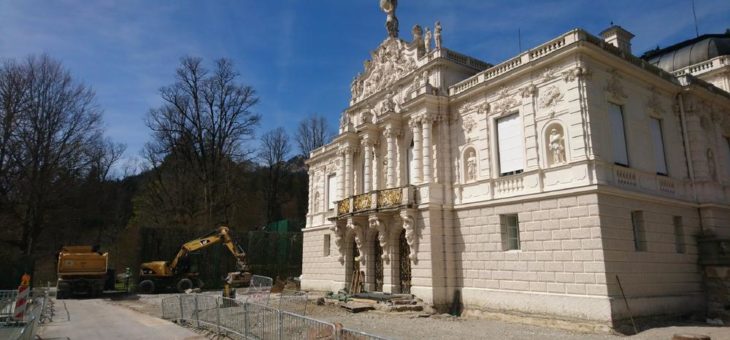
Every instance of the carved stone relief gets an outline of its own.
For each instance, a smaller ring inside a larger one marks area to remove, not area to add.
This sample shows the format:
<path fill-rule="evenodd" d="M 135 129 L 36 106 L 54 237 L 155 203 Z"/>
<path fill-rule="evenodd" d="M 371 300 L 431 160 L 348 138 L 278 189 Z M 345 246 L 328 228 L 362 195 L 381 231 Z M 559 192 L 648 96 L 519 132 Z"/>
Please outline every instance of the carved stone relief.
<path fill-rule="evenodd" d="M 540 97 L 539 106 L 542 108 L 549 108 L 555 106 L 565 96 L 561 92 L 559 86 L 553 85 L 546 88 L 544 92 Z"/>
<path fill-rule="evenodd" d="M 566 163 L 566 151 L 564 133 L 562 125 L 557 123 L 553 123 L 546 130 L 546 145 L 548 150 L 546 150 L 548 165 L 553 166 Z"/>
<path fill-rule="evenodd" d="M 563 72 L 563 79 L 567 82 L 572 82 L 581 77 L 590 77 L 590 72 L 587 67 L 579 66 L 572 69 Z"/>
<path fill-rule="evenodd" d="M 360 254 L 360 258 L 359 260 L 362 265 L 366 265 L 366 258 L 363 251 L 363 246 L 365 242 L 365 234 L 362 226 L 358 224 L 353 222 L 351 218 L 348 221 L 347 227 L 354 235 L 355 243 L 358 250 Z"/>
<path fill-rule="evenodd" d="M 620 99 L 627 98 L 627 95 L 625 93 L 624 88 L 621 81 L 621 77 L 617 70 L 613 69 L 609 71 L 610 77 L 607 82 L 605 89 L 608 92 L 615 98 Z"/>
<path fill-rule="evenodd" d="M 662 106 L 656 91 L 653 87 L 649 89 L 650 93 L 651 93 L 646 105 L 647 105 L 647 109 L 651 112 L 653 112 L 660 115 L 664 113 L 665 112 L 663 107 Z"/>
<path fill-rule="evenodd" d="M 502 88 L 499 92 L 497 102 L 492 106 L 490 111 L 494 113 L 501 114 L 507 112 L 516 107 L 520 105 L 520 101 L 513 96 L 509 94 L 509 90 L 506 88 Z"/>
<path fill-rule="evenodd" d="M 387 87 L 403 77 L 412 71 L 416 69 L 417 52 L 417 48 L 409 48 L 405 42 L 399 39 L 388 39 L 371 54 L 372 61 L 365 62 L 365 70 L 362 75 L 358 75 L 353 82 L 352 91 L 352 101 L 353 103 L 363 99 Z"/>

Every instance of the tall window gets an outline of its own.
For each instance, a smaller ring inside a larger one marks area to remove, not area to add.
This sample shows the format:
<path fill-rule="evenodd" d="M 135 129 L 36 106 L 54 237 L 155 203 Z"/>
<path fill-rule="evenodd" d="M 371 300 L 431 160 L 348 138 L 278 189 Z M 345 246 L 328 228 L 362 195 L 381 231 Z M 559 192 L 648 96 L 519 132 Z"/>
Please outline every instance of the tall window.
<path fill-rule="evenodd" d="M 516 250 L 520 249 L 519 225 L 518 217 L 515 213 L 511 215 L 500 215 L 501 223 L 502 234 L 503 248 L 505 250 Z"/>
<path fill-rule="evenodd" d="M 503 176 L 522 173 L 524 165 L 524 156 L 523 135 L 522 122 L 519 114 L 513 114 L 497 120 L 497 132 L 500 174 Z"/>
<path fill-rule="evenodd" d="M 337 185 L 336 176 L 337 175 L 333 174 L 327 177 L 327 209 L 331 210 L 335 208 L 335 203 L 334 203 L 337 199 Z"/>
<path fill-rule="evenodd" d="M 681 216 L 674 216 L 673 221 L 674 226 L 675 244 L 675 248 L 677 253 L 685 253 L 684 231 L 683 228 L 683 221 Z"/>
<path fill-rule="evenodd" d="M 634 242 L 634 246 L 636 251 L 647 251 L 646 243 L 645 232 L 644 220 L 642 211 L 632 211 L 631 214 L 632 226 Z"/>
<path fill-rule="evenodd" d="M 656 118 L 650 118 L 650 127 L 654 150 L 654 154 L 656 165 L 656 173 L 662 175 L 667 175 L 667 168 L 665 156 L 665 150 L 663 140 L 663 133 L 662 129 L 661 120 Z"/>
<path fill-rule="evenodd" d="M 614 163 L 625 166 L 629 165 L 625 134 L 625 130 L 623 110 L 621 106 L 609 102 L 609 117 L 612 136 L 612 142 Z"/>

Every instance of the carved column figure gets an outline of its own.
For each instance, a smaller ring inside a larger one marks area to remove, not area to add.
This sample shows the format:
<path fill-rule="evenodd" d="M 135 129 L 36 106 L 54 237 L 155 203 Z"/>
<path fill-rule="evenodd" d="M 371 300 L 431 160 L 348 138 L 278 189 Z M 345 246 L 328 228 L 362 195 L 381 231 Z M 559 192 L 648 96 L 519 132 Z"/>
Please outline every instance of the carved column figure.
<path fill-rule="evenodd" d="M 351 230 L 354 234 L 355 243 L 357 248 L 360 255 L 360 259 L 359 260 L 363 269 L 366 263 L 366 254 L 365 250 L 363 246 L 365 241 L 365 234 L 363 228 L 358 224 L 354 223 L 351 217 L 347 223 L 347 228 Z"/>
<path fill-rule="evenodd" d="M 403 224 L 403 229 L 405 229 L 405 235 L 406 241 L 410 249 L 410 253 L 409 257 L 414 264 L 417 264 L 418 237 L 418 230 L 415 219 L 412 212 L 408 210 L 402 210 L 400 213 L 400 218 Z"/>
<path fill-rule="evenodd" d="M 422 133 L 423 147 L 423 162 L 422 160 L 423 176 L 422 181 L 425 183 L 431 183 L 432 181 L 432 140 L 432 130 L 433 118 L 429 115 L 424 115 L 421 119 L 423 134 Z"/>
<path fill-rule="evenodd" d="M 374 214 L 369 216 L 368 220 L 370 228 L 375 229 L 378 233 L 378 240 L 379 244 L 383 251 L 381 257 L 383 261 L 389 261 L 388 236 L 386 233 L 385 224 Z"/>
<path fill-rule="evenodd" d="M 420 184 L 422 179 L 422 165 L 421 161 L 422 147 L 422 140 L 421 127 L 420 123 L 416 117 L 412 117 L 408 124 L 412 128 L 413 142 L 414 143 L 413 150 L 413 157 L 412 161 L 410 165 L 410 172 L 412 175 L 413 183 L 409 184 Z"/>
<path fill-rule="evenodd" d="M 335 244 L 337 248 L 339 254 L 338 256 L 338 260 L 340 263 L 344 263 L 345 250 L 343 246 L 344 246 L 344 238 L 345 228 L 337 224 L 333 224 L 329 229 L 333 232 Z"/>

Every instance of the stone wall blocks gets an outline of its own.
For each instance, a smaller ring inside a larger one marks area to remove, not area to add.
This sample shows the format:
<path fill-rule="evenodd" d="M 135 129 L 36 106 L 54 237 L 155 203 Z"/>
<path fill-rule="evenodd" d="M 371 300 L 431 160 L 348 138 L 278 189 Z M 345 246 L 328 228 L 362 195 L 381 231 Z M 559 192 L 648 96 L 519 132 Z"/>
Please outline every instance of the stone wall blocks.
<path fill-rule="evenodd" d="M 585 262 L 587 263 L 583 263 L 583 270 L 587 273 L 605 273 L 606 271 L 606 267 L 604 262 Z"/>
<path fill-rule="evenodd" d="M 573 256 L 571 252 L 572 251 L 557 251 L 553 252 L 553 259 L 556 261 L 573 261 Z"/>
<path fill-rule="evenodd" d="M 591 240 L 574 240 L 570 239 L 572 240 L 562 240 L 561 242 L 563 251 L 564 250 L 571 250 L 588 249 L 592 249 L 590 248 L 583 247 L 583 241 L 593 241 Z"/>
<path fill-rule="evenodd" d="M 582 262 L 568 262 L 564 263 L 565 272 L 570 272 L 579 273 L 584 271 L 584 263 Z"/>
<path fill-rule="evenodd" d="M 537 292 L 546 292 L 547 288 L 546 289 L 547 285 L 545 282 L 530 282 L 530 291 Z"/>
<path fill-rule="evenodd" d="M 549 251 L 537 251 L 536 254 L 536 260 L 539 261 L 553 261 L 553 253 L 555 252 Z"/>
<path fill-rule="evenodd" d="M 580 227 L 598 227 L 602 225 L 601 222 L 601 218 L 598 216 L 589 216 L 585 217 L 580 217 L 579 219 L 579 223 Z"/>
<path fill-rule="evenodd" d="M 556 208 L 558 209 L 554 209 L 550 210 L 550 219 L 554 220 L 559 219 L 563 219 L 569 217 L 568 210 L 567 208 Z"/>
<path fill-rule="evenodd" d="M 605 284 L 586 284 L 585 287 L 585 291 L 587 295 L 604 296 L 608 294 L 607 288 Z"/>
<path fill-rule="evenodd" d="M 550 282 L 546 284 L 546 286 L 547 292 L 554 293 L 565 293 L 565 284 L 563 283 L 554 283 Z"/>
<path fill-rule="evenodd" d="M 565 219 L 561 219 L 559 223 L 561 229 L 565 229 L 576 228 L 580 227 L 580 220 L 577 218 L 567 218 Z"/>
<path fill-rule="evenodd" d="M 587 216 L 589 215 L 589 211 L 587 206 L 573 206 L 575 207 L 570 207 L 568 211 L 570 217 L 582 217 Z"/>
<path fill-rule="evenodd" d="M 551 219 L 550 214 L 550 210 L 540 210 L 538 211 L 533 211 L 532 216 L 532 220 L 535 221 L 543 221 Z"/>
<path fill-rule="evenodd" d="M 550 200 L 546 200 L 540 201 L 540 209 L 545 210 L 547 210 L 557 208 L 558 205 L 557 200 L 553 199 L 548 199 Z"/>
<path fill-rule="evenodd" d="M 580 240 L 582 249 L 600 249 L 603 247 L 602 240 L 597 238 L 595 239 L 584 239 Z"/>
<path fill-rule="evenodd" d="M 592 194 L 590 195 L 586 195 L 578 196 L 577 199 L 577 204 L 582 205 L 597 204 L 598 202 L 598 195 Z"/>
<path fill-rule="evenodd" d="M 571 229 L 570 232 L 570 238 L 575 239 L 586 239 L 591 238 L 591 232 L 590 228 L 581 228 L 579 229 Z"/>
<path fill-rule="evenodd" d="M 562 272 L 564 271 L 564 267 L 562 262 L 546 262 L 545 265 L 545 270 L 551 272 Z"/>
<path fill-rule="evenodd" d="M 552 230 L 551 235 L 553 240 L 566 240 L 571 238 L 571 234 L 570 230 L 566 229 L 561 229 L 559 230 Z"/>
<path fill-rule="evenodd" d="M 586 293 L 586 289 L 585 284 L 566 284 L 566 293 L 570 294 L 574 294 L 585 295 Z"/>
<path fill-rule="evenodd" d="M 535 272 L 540 272 L 545 270 L 544 262 L 532 261 L 534 262 L 528 262 L 528 271 Z"/>
<path fill-rule="evenodd" d="M 566 197 L 558 199 L 558 206 L 562 208 L 565 207 L 572 207 L 576 205 L 577 205 L 577 201 L 576 197 Z"/>
<path fill-rule="evenodd" d="M 556 241 L 552 240 L 550 241 L 544 241 L 543 244 L 543 249 L 548 250 L 561 250 L 562 248 L 561 241 Z"/>

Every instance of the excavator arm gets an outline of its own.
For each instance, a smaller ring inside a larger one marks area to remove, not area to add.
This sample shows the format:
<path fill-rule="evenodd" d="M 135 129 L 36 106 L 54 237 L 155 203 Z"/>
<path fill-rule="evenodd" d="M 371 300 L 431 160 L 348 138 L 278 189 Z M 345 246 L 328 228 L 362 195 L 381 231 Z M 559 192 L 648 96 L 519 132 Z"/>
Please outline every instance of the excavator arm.
<path fill-rule="evenodd" d="M 246 264 L 245 260 L 246 254 L 236 243 L 230 236 L 230 229 L 224 225 L 212 232 L 198 239 L 190 241 L 184 244 L 183 245 L 175 257 L 170 263 L 169 267 L 170 271 L 174 272 L 178 265 L 181 259 L 190 253 L 196 252 L 219 243 L 223 243 L 226 247 L 236 259 L 238 269 L 242 271 L 246 269 Z"/>

